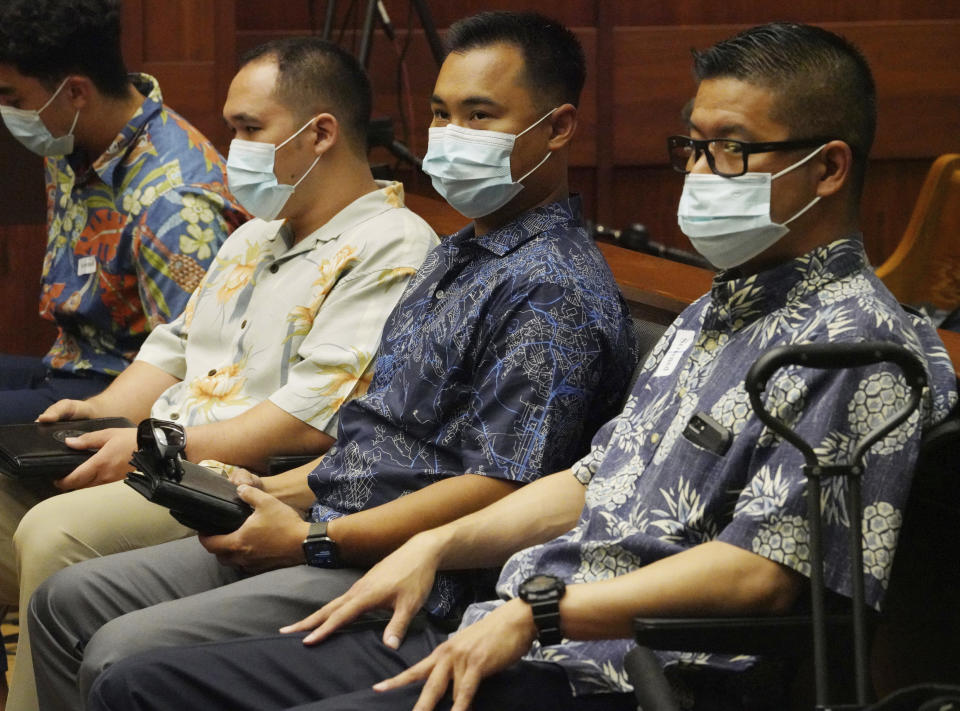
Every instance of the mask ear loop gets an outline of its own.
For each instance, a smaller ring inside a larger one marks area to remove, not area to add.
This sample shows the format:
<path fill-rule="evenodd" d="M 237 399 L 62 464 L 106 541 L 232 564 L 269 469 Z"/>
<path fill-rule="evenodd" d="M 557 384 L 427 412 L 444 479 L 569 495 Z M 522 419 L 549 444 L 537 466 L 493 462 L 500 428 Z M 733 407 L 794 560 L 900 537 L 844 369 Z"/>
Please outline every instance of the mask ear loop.
<path fill-rule="evenodd" d="M 552 156 L 552 151 L 548 151 L 541 161 L 516 181 L 518 183 L 520 183 L 545 163 Z M 554 107 L 534 123 L 520 133 L 516 135 L 515 139 L 518 138 L 538 125 L 554 113 L 558 107 Z"/>
<path fill-rule="evenodd" d="M 296 137 L 312 124 L 316 117 L 313 117 L 293 134 L 275 147 L 274 152 L 277 151 Z M 307 177 L 317 164 L 322 156 L 322 155 L 316 157 L 316 158 L 308 169 L 291 187 L 295 190 L 302 181 Z"/>
<path fill-rule="evenodd" d="M 37 114 L 42 113 L 55 99 L 68 81 L 70 77 L 68 75 L 61 83 L 45 104 L 41 108 L 37 110 Z"/>
<path fill-rule="evenodd" d="M 815 157 L 827 144 L 823 144 L 802 159 L 787 167 L 772 176 L 770 180 L 774 180 L 791 171 Z"/>

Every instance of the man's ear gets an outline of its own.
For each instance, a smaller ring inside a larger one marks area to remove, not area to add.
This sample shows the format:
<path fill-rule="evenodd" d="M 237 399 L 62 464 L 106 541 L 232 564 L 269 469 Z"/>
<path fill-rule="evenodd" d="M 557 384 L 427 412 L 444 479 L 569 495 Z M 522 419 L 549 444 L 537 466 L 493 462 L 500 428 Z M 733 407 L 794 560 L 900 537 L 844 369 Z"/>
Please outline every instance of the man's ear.
<path fill-rule="evenodd" d="M 576 107 L 571 104 L 567 103 L 556 108 L 549 119 L 552 130 L 551 137 L 547 147 L 551 150 L 556 150 L 565 146 L 571 141 L 576 131 L 578 123 L 578 111 Z"/>
<path fill-rule="evenodd" d="M 340 140 L 339 124 L 336 118 L 332 114 L 326 113 L 322 113 L 315 117 L 312 121 L 310 129 L 314 135 L 314 151 L 317 156 L 323 155 L 327 151 Z"/>
<path fill-rule="evenodd" d="M 79 111 L 89 106 L 97 90 L 93 82 L 90 78 L 83 75 L 72 75 L 67 80 L 63 89 L 72 105 L 75 110 Z"/>
<path fill-rule="evenodd" d="M 853 154 L 851 148 L 845 141 L 834 140 L 827 143 L 821 152 L 820 162 L 821 170 L 818 180 L 816 194 L 821 197 L 832 195 L 838 192 L 851 181 L 853 169 Z"/>

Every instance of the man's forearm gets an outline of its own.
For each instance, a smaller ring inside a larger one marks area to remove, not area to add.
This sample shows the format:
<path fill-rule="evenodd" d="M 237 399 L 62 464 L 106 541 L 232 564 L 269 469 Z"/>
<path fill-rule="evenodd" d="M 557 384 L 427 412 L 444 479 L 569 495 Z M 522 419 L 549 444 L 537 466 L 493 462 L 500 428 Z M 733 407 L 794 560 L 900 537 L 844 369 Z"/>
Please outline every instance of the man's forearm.
<path fill-rule="evenodd" d="M 125 417 L 136 423 L 145 418 L 149 417 L 152 406 L 164 391 L 179 382 L 177 378 L 157 367 L 143 361 L 135 360 L 102 392 L 87 401 L 98 417 Z"/>
<path fill-rule="evenodd" d="M 525 547 L 550 540 L 573 527 L 583 506 L 584 488 L 567 470 L 541 479 L 517 489 L 515 483 L 470 474 L 445 480 L 385 505 L 333 521 L 329 530 L 332 538 L 340 543 L 339 526 L 343 526 L 346 545 L 350 554 L 358 556 L 358 562 L 371 562 L 382 557 L 419 531 L 426 531 L 416 540 L 434 551 L 439 568 L 460 569 L 500 566 L 512 553 Z"/>
<path fill-rule="evenodd" d="M 442 480 L 383 505 L 333 520 L 328 529 L 329 536 L 337 542 L 342 558 L 351 565 L 369 565 L 381 559 L 419 532 L 436 527 L 476 511 L 516 491 L 518 483 L 474 474 L 465 474 Z"/>
<path fill-rule="evenodd" d="M 599 582 L 568 586 L 560 605 L 561 626 L 565 637 L 576 639 L 628 638 L 633 636 L 632 619 L 637 616 L 661 617 L 762 615 L 782 613 L 790 609 L 807 579 L 787 567 L 741 548 L 718 541 L 712 541 L 657 561 L 625 575 Z"/>
<path fill-rule="evenodd" d="M 263 472 L 266 468 L 267 461 L 272 455 L 287 454 L 322 454 L 332 445 L 334 438 L 291 415 L 266 399 L 240 415 L 221 422 L 190 427 L 187 433 L 187 456 L 192 461 L 211 459 Z"/>

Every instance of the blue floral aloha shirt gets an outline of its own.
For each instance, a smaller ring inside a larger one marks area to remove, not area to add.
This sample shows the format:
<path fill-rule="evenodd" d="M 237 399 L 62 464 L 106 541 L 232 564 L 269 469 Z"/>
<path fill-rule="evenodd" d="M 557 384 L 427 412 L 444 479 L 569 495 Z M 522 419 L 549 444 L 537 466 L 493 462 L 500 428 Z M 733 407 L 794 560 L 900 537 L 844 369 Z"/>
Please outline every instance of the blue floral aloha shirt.
<path fill-rule="evenodd" d="M 163 105 L 157 80 L 141 73 L 130 78 L 146 99 L 105 152 L 93 161 L 79 150 L 68 156 L 45 158 L 48 240 L 41 281 L 40 315 L 58 325 L 57 339 L 44 360 L 47 367 L 68 372 L 116 375 L 129 365 L 151 328 L 179 316 L 227 235 L 247 218 L 227 190 L 224 162 L 210 142 L 184 119 Z"/>
<path fill-rule="evenodd" d="M 956 400 L 954 369 L 933 326 L 906 313 L 869 267 L 859 239 L 843 239 L 762 273 L 744 278 L 721 273 L 708 293 L 683 312 L 669 328 L 644 365 L 622 414 L 598 431 L 589 454 L 572 467 L 574 476 L 586 486 L 586 503 L 576 528 L 553 541 L 518 552 L 504 565 L 497 590 L 503 599 L 515 597 L 520 583 L 534 573 L 550 573 L 574 584 L 609 579 L 710 540 L 721 540 L 769 558 L 809 576 L 810 564 L 802 456 L 793 446 L 772 435 L 753 414 L 743 383 L 747 369 L 765 350 L 785 344 L 879 340 L 902 344 L 926 363 L 930 384 L 921 410 L 868 451 L 863 489 L 864 574 L 868 604 L 879 607 L 886 587 L 922 427 L 943 418 Z M 786 367 L 772 377 L 766 389 L 766 406 L 813 444 L 822 462 L 845 463 L 859 439 L 905 401 L 909 389 L 897 366 L 882 364 L 861 369 L 836 371 Z M 631 640 L 565 641 L 558 646 L 534 647 L 527 659 L 560 663 L 577 695 L 629 691 L 622 658 L 633 645 Z M 850 572 L 847 567 L 848 523 L 844 480 L 836 478 L 823 485 L 825 584 L 838 593 L 850 596 Z M 734 435 L 731 446 L 723 457 L 696 445 L 681 434 L 692 416 L 705 411 Z M 661 655 L 666 664 L 692 664 L 739 670 L 754 663 L 750 657 L 674 653 Z M 462 625 L 475 622 L 499 603 L 489 602 L 469 607 Z"/>
<path fill-rule="evenodd" d="M 317 499 L 312 518 L 327 519 L 377 506 L 450 476 L 472 473 L 525 483 L 568 466 L 587 451 L 593 431 L 618 411 L 637 358 L 628 311 L 606 262 L 584 229 L 577 197 L 526 212 L 497 231 L 476 238 L 472 225 L 447 238 L 429 254 L 386 324 L 369 392 L 341 407 L 337 443 L 308 477 Z M 436 614 L 446 614 L 461 603 L 467 582 L 460 576 L 440 576 L 427 607 Z"/>

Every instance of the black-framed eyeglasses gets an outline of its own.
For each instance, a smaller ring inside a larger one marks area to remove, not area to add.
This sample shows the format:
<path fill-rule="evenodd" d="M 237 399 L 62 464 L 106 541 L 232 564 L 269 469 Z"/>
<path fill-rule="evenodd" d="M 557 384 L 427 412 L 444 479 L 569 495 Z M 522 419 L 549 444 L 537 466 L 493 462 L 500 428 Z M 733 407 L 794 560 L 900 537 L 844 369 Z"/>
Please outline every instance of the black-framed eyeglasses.
<path fill-rule="evenodd" d="M 834 139 L 826 138 L 813 138 L 787 141 L 767 142 L 748 142 L 725 138 L 711 139 L 696 139 L 686 136 L 674 135 L 667 139 L 668 152 L 673 169 L 684 174 L 689 173 L 702 154 L 706 155 L 708 165 L 712 173 L 724 177 L 735 177 L 746 174 L 749 156 L 756 153 L 791 150 L 820 146 Z"/>

